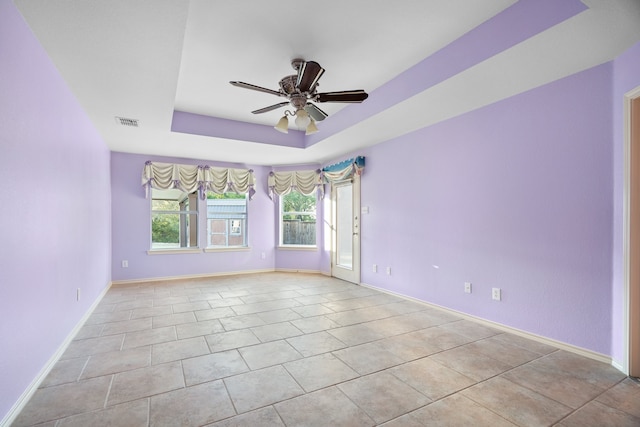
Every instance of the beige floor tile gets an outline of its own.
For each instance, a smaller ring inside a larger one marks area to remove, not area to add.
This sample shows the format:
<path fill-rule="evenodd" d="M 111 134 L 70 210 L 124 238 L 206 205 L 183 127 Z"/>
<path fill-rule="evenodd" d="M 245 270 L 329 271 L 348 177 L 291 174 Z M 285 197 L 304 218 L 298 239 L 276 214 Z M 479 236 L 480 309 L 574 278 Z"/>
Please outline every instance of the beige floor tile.
<path fill-rule="evenodd" d="M 124 321 L 108 323 L 105 325 L 102 331 L 102 336 L 122 334 L 123 333 L 151 329 L 152 325 L 152 318 L 142 318 L 138 319 Z"/>
<path fill-rule="evenodd" d="M 314 304 L 310 305 L 292 307 L 291 309 L 300 315 L 304 317 L 311 317 L 334 313 L 334 311 L 327 307 L 321 304 Z"/>
<path fill-rule="evenodd" d="M 612 368 L 600 362 L 586 359 L 580 356 L 559 354 L 564 352 L 556 352 L 516 368 L 505 374 L 505 378 L 564 404 L 575 409 L 595 398 L 615 383 L 613 379 L 621 380 L 623 376 L 620 372 L 614 373 Z M 567 362 L 571 360 L 575 361 L 575 366 Z M 557 361 L 562 365 L 556 365 Z"/>
<path fill-rule="evenodd" d="M 226 331 L 225 330 L 219 320 L 215 319 L 205 320 L 192 323 L 187 323 L 176 325 L 177 336 L 179 340 L 190 338 L 209 335 Z"/>
<path fill-rule="evenodd" d="M 285 427 L 285 425 L 276 411 L 272 406 L 270 406 L 250 412 L 238 415 L 231 418 L 208 425 L 207 427 Z"/>
<path fill-rule="evenodd" d="M 259 313 L 256 314 L 267 324 L 270 324 L 291 321 L 303 318 L 297 313 L 289 308 L 276 310 Z"/>
<path fill-rule="evenodd" d="M 453 331 L 474 341 L 486 338 L 500 334 L 500 331 L 469 320 L 457 320 L 440 325 L 440 328 L 446 330 Z"/>
<path fill-rule="evenodd" d="M 222 381 L 214 381 L 185 388 L 151 397 L 150 412 L 150 427 L 199 426 L 217 421 L 235 415 L 235 411 Z"/>
<path fill-rule="evenodd" d="M 173 313 L 178 314 L 178 313 L 198 311 L 199 310 L 206 310 L 210 309 L 210 304 L 206 301 L 197 301 L 195 302 L 191 302 L 176 304 L 172 304 Z"/>
<path fill-rule="evenodd" d="M 175 325 L 187 323 L 196 322 L 195 316 L 193 312 L 184 312 L 184 313 L 156 316 L 152 317 L 153 323 L 153 328 L 160 328 Z"/>
<path fill-rule="evenodd" d="M 120 311 L 100 313 L 94 313 L 89 317 L 85 323 L 87 325 L 92 325 L 110 323 L 115 322 L 126 321 L 131 319 L 131 309 L 126 311 Z"/>
<path fill-rule="evenodd" d="M 298 396 L 304 394 L 304 392 L 287 371 L 281 365 L 271 367 L 238 375 L 224 379 L 229 394 L 238 413 L 246 412 Z"/>
<path fill-rule="evenodd" d="M 194 312 L 197 319 L 197 321 L 202 321 L 236 316 L 236 313 L 229 307 L 222 307 L 216 308 L 196 311 Z"/>
<path fill-rule="evenodd" d="M 562 419 L 571 412 L 571 408 L 501 377 L 497 377 L 476 385 L 461 392 L 461 394 L 512 422 L 522 426 L 548 426 Z"/>
<path fill-rule="evenodd" d="M 72 341 L 67 349 L 61 357 L 62 360 L 79 357 L 119 350 L 122 346 L 124 334 L 116 335 Z"/>
<path fill-rule="evenodd" d="M 111 380 L 111 376 L 107 376 L 61 385 L 38 389 L 18 416 L 13 425 L 16 427 L 33 425 L 103 408 Z"/>
<path fill-rule="evenodd" d="M 228 307 L 232 307 L 240 305 L 244 305 L 244 301 L 239 298 L 224 297 L 224 298 L 217 300 L 209 300 L 208 302 L 210 307 L 214 309 L 217 308 Z"/>
<path fill-rule="evenodd" d="M 287 362 L 298 359 L 302 357 L 300 353 L 296 351 L 293 347 L 284 340 L 279 340 L 238 349 L 245 360 L 249 367 L 253 370 L 259 369 Z"/>
<path fill-rule="evenodd" d="M 258 338 L 262 342 L 268 342 L 302 335 L 304 333 L 289 322 L 283 322 L 279 323 L 275 323 L 251 328 L 251 330 Z"/>
<path fill-rule="evenodd" d="M 409 361 L 419 359 L 441 351 L 443 350 L 435 343 L 425 339 L 419 332 L 411 332 L 406 334 L 394 336 L 379 341 L 378 343 L 387 350 L 400 358 L 404 361 Z"/>
<path fill-rule="evenodd" d="M 76 359 L 61 360 L 56 363 L 40 385 L 40 387 L 47 387 L 69 383 L 78 381 L 82 372 L 88 361 L 89 357 L 74 358 Z"/>
<path fill-rule="evenodd" d="M 596 401 L 592 401 L 564 419 L 558 426 L 561 427 L 635 427 L 640 426 L 640 418 L 634 416 L 622 411 L 603 404 Z"/>
<path fill-rule="evenodd" d="M 111 288 L 16 420 L 37 427 L 171 425 L 244 426 L 338 425 L 435 426 L 442 425 L 465 426 L 562 425 L 635 425 L 640 416 L 640 386 L 607 364 L 594 361 L 518 335 L 503 333 L 437 308 L 407 300 L 317 274 L 271 273 L 150 282 Z M 355 396 L 351 400 L 340 388 Z"/>
<path fill-rule="evenodd" d="M 306 392 L 310 392 L 359 377 L 360 375 L 343 362 L 331 354 L 324 354 L 305 358 L 283 364 L 284 366 L 299 384 L 303 387 Z"/>
<path fill-rule="evenodd" d="M 236 349 L 220 352 L 187 359 L 182 362 L 186 385 L 189 386 L 235 375 L 249 371 L 248 367 Z"/>
<path fill-rule="evenodd" d="M 629 378 L 625 379 L 608 390 L 596 399 L 598 401 L 606 405 L 623 411 L 640 419 L 640 383 Z"/>
<path fill-rule="evenodd" d="M 95 338 L 101 336 L 102 331 L 104 327 L 104 324 L 89 325 L 85 324 L 74 338 L 76 340 L 80 340 L 90 338 Z"/>
<path fill-rule="evenodd" d="M 276 409 L 288 427 L 309 427 L 342 426 L 356 427 L 361 426 L 374 426 L 375 422 L 361 409 L 339 390 L 335 386 L 289 400 L 275 405 Z"/>
<path fill-rule="evenodd" d="M 291 345 L 301 354 L 306 357 L 333 351 L 347 347 L 344 343 L 327 332 L 322 331 L 320 332 L 308 334 L 287 339 L 287 342 Z"/>
<path fill-rule="evenodd" d="M 150 363 L 151 348 L 147 346 L 145 347 L 140 347 L 113 352 L 99 354 L 91 356 L 85 368 L 82 373 L 81 379 L 97 377 L 136 369 L 148 366 Z"/>
<path fill-rule="evenodd" d="M 442 350 L 446 350 L 472 342 L 473 340 L 459 334 L 455 332 L 440 328 L 438 325 L 433 327 L 429 327 L 413 332 L 420 338 L 428 342 L 433 346 L 441 349 Z"/>
<path fill-rule="evenodd" d="M 528 339 L 514 334 L 507 333 L 503 333 L 493 337 L 494 339 L 499 340 L 512 345 L 516 345 L 521 347 L 529 351 L 543 355 L 549 354 L 557 351 L 557 348 L 549 345 L 544 344 L 540 342 Z"/>
<path fill-rule="evenodd" d="M 205 337 L 210 348 L 211 352 L 225 351 L 226 350 L 239 348 L 261 343 L 249 328 L 244 330 L 233 331 L 209 335 Z"/>
<path fill-rule="evenodd" d="M 387 371 L 396 377 L 422 393 L 432 400 L 437 400 L 470 386 L 476 383 L 476 381 L 429 358 L 424 358 L 392 368 Z"/>
<path fill-rule="evenodd" d="M 361 408 L 377 423 L 383 423 L 415 409 L 430 403 L 430 399 L 425 396 L 387 372 L 382 372 L 355 379 L 337 386 L 345 394 L 357 405 Z"/>
<path fill-rule="evenodd" d="M 339 358 L 357 372 L 362 375 L 364 375 L 389 368 L 404 363 L 402 359 L 387 350 L 380 343 L 376 342 L 346 348 L 332 353 Z"/>
<path fill-rule="evenodd" d="M 250 314 L 248 315 L 237 315 L 239 316 L 221 318 L 220 321 L 226 331 L 238 330 L 243 329 L 259 326 L 265 325 L 265 323 L 258 315 L 254 314 Z"/>
<path fill-rule="evenodd" d="M 177 335 L 175 326 L 169 326 L 165 327 L 147 330 L 127 333 L 124 339 L 123 349 L 133 348 L 177 340 Z"/>
<path fill-rule="evenodd" d="M 170 391 L 185 387 L 181 364 L 180 362 L 172 362 L 160 365 L 157 365 L 117 374 L 114 376 L 113 380 L 107 401 L 107 406 L 110 406 Z"/>
<path fill-rule="evenodd" d="M 149 399 L 141 399 L 135 401 L 122 404 L 93 412 L 84 413 L 67 418 L 61 420 L 56 427 L 85 427 L 89 426 L 94 427 L 148 427 L 149 403 Z"/>
<path fill-rule="evenodd" d="M 505 372 L 512 368 L 512 366 L 492 358 L 486 356 L 465 345 L 455 348 L 431 355 L 429 358 L 443 365 L 455 370 L 468 377 L 478 382 Z"/>
<path fill-rule="evenodd" d="M 467 398 L 458 394 L 455 394 L 395 419 L 382 425 L 385 427 L 456 427 L 460 426 L 489 427 L 515 427 L 516 425 L 506 420 L 498 415 Z"/>
<path fill-rule="evenodd" d="M 347 345 L 353 346 L 377 340 L 384 338 L 384 334 L 369 327 L 365 324 L 360 324 L 358 325 L 346 326 L 328 330 L 328 332 Z"/>
<path fill-rule="evenodd" d="M 136 319 L 150 317 L 169 315 L 173 313 L 171 305 L 165 305 L 161 306 L 155 307 L 150 307 L 140 308 L 134 309 L 131 315 L 131 319 Z"/>
<path fill-rule="evenodd" d="M 324 316 L 314 316 L 292 321 L 291 323 L 299 329 L 305 333 L 312 333 L 326 330 L 341 327 L 337 324 Z"/>
<path fill-rule="evenodd" d="M 152 345 L 152 364 L 155 365 L 178 360 L 199 356 L 211 353 L 205 339 L 203 336 L 187 339 L 156 344 Z"/>
<path fill-rule="evenodd" d="M 541 357 L 539 353 L 532 352 L 522 347 L 508 343 L 495 337 L 489 337 L 491 338 L 482 339 L 466 345 L 466 347 L 474 351 L 505 363 L 513 367 L 526 363 Z"/>

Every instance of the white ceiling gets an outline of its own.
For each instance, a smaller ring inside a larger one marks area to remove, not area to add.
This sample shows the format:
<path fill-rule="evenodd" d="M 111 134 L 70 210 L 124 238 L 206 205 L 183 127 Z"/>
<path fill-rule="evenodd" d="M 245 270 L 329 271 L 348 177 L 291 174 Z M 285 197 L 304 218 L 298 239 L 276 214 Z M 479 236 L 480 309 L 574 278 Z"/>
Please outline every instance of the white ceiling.
<path fill-rule="evenodd" d="M 327 70 L 320 81 L 320 92 L 362 88 L 370 93 L 512 5 L 517 0 L 401 0 L 393 2 L 373 2 L 369 0 L 280 1 L 144 0 L 15 0 L 15 3 L 111 150 L 263 165 L 321 163 L 357 149 L 399 136 L 613 59 L 640 38 L 640 0 L 583 0 L 590 8 L 407 99 L 331 135 L 304 149 L 170 131 L 174 110 L 263 125 L 265 134 L 270 132 L 285 108 L 254 116 L 250 111 L 283 101 L 275 96 L 231 86 L 228 81 L 238 80 L 277 90 L 279 79 L 294 72 L 289 63 L 295 57 L 317 61 Z M 341 108 L 363 108 L 359 105 L 324 104 L 319 106 L 331 116 L 317 125 L 321 131 Z M 115 116 L 140 119 L 140 128 L 124 127 L 116 123 Z"/>

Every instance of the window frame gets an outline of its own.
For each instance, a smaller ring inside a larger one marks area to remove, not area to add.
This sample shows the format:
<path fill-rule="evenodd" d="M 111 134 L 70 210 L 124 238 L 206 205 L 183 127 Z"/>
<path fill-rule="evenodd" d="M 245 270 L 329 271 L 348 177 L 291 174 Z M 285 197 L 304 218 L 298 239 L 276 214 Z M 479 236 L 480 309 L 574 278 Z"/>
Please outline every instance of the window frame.
<path fill-rule="evenodd" d="M 315 251 L 318 247 L 318 229 L 317 225 L 318 215 L 318 205 L 319 201 L 316 191 L 311 195 L 306 195 L 296 190 L 293 189 L 285 195 L 279 195 L 278 200 L 278 249 L 287 250 L 310 250 Z M 295 192 L 305 197 L 314 197 L 315 201 L 315 207 L 314 212 L 294 211 L 286 212 L 287 215 L 298 214 L 313 216 L 315 221 L 314 228 L 315 244 L 284 244 L 284 221 L 283 217 L 285 216 L 284 207 L 284 199 Z"/>
<path fill-rule="evenodd" d="M 151 188 L 151 192 L 149 206 L 150 213 L 149 218 L 149 229 L 150 233 L 149 238 L 149 248 L 148 253 L 196 253 L 200 252 L 200 242 L 199 203 L 197 191 L 190 193 L 174 189 L 167 190 Z M 186 246 L 181 246 L 182 235 L 179 230 L 179 239 L 177 247 L 154 247 L 154 243 L 162 243 L 153 241 L 153 221 L 155 215 L 179 215 L 179 223 L 181 223 L 183 217 L 186 217 L 186 227 L 185 234 L 187 238 Z M 161 200 L 177 202 L 179 206 L 186 201 L 188 201 L 189 210 L 154 210 L 154 201 L 163 201 Z M 179 192 L 177 197 L 170 194 Z M 192 199 L 196 207 L 192 208 Z M 192 241 L 191 237 L 195 237 L 195 242 Z M 196 231 L 191 232 L 194 226 Z M 158 195 L 158 192 L 166 193 Z"/>
<path fill-rule="evenodd" d="M 249 235 L 249 199 L 248 194 L 240 194 L 245 198 L 211 199 L 207 198 L 206 211 L 206 241 L 205 252 L 228 251 L 237 251 L 250 250 Z M 225 240 L 228 242 L 230 237 L 243 236 L 243 243 L 239 245 L 210 245 L 212 234 L 210 220 L 215 219 L 209 217 L 209 200 L 243 200 L 245 208 L 243 213 L 244 217 L 242 218 L 225 218 L 225 233 L 213 233 L 216 235 L 222 235 L 226 236 Z M 233 221 L 240 221 L 240 232 L 233 232 Z M 222 194 L 238 194 L 233 192 L 226 192 Z"/>

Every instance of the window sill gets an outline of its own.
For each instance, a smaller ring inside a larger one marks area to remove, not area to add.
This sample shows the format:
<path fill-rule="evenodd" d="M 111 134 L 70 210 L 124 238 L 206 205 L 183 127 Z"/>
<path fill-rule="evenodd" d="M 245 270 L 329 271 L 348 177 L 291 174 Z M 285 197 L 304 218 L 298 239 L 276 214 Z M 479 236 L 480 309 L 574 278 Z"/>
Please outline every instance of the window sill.
<path fill-rule="evenodd" d="M 176 254 L 191 254 L 202 253 L 202 250 L 198 248 L 190 248 L 188 249 L 158 249 L 148 250 L 147 253 L 149 255 L 155 255 Z"/>
<path fill-rule="evenodd" d="M 276 249 L 280 250 L 295 251 L 318 251 L 318 247 L 317 246 L 295 245 L 281 245 Z"/>
<path fill-rule="evenodd" d="M 211 247 L 209 248 L 205 248 L 204 251 L 206 253 L 225 252 L 244 251 L 249 251 L 252 249 L 249 247 Z"/>

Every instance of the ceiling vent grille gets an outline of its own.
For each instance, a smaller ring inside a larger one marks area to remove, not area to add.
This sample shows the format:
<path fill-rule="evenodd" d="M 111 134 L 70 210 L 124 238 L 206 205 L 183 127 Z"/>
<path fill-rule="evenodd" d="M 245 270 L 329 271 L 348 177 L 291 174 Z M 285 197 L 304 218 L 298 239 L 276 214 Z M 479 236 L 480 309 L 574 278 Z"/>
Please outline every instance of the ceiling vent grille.
<path fill-rule="evenodd" d="M 123 126 L 134 127 L 139 127 L 139 121 L 138 119 L 134 119 L 121 117 L 116 116 L 115 118 L 117 123 Z"/>

